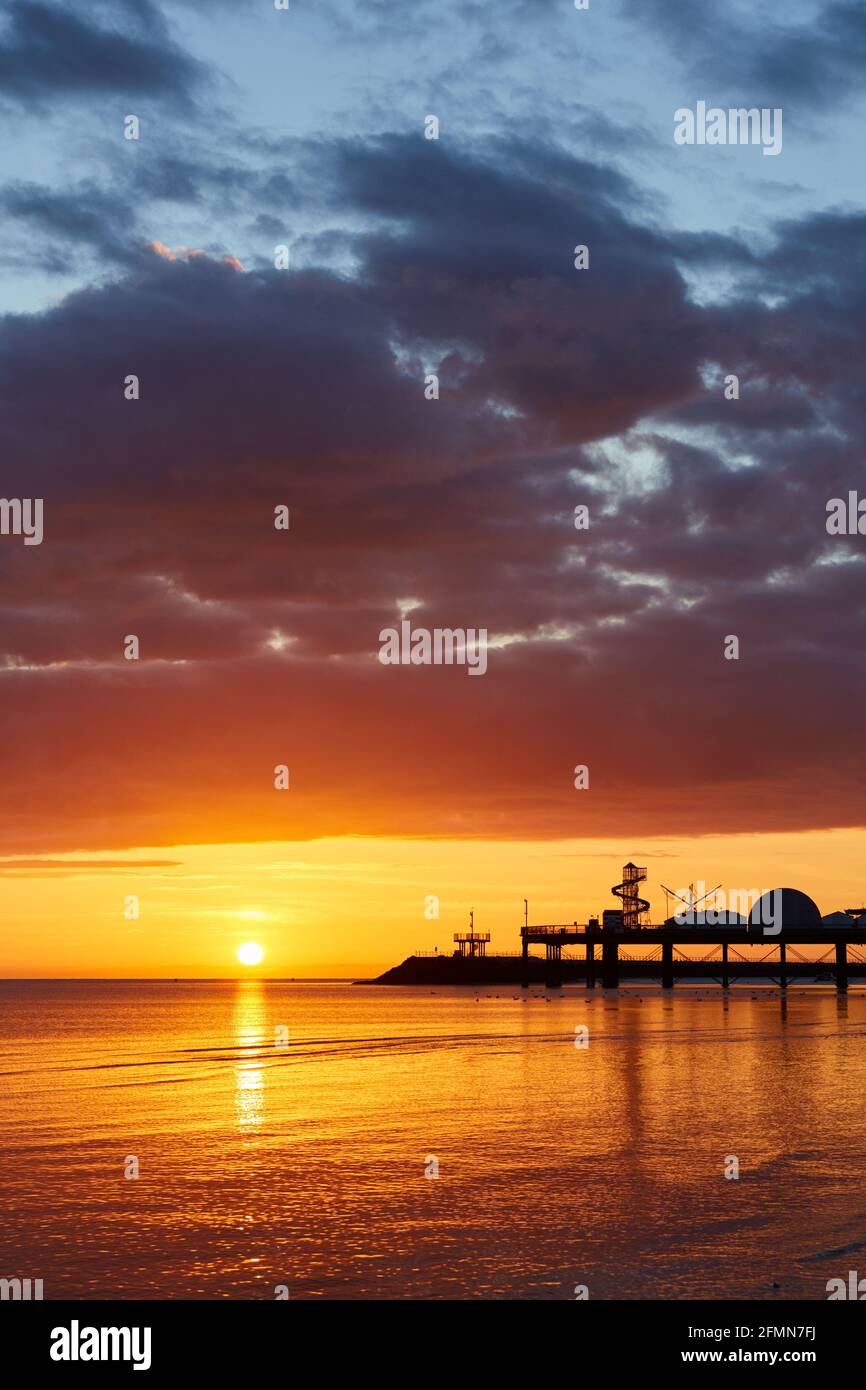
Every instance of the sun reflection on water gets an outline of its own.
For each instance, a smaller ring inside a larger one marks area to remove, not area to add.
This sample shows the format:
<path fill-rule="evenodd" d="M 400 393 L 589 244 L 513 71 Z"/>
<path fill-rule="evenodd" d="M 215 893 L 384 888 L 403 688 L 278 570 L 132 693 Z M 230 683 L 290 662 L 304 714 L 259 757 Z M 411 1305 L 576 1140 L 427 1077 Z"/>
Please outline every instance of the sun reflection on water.
<path fill-rule="evenodd" d="M 259 981 L 249 980 L 237 982 L 233 1016 L 234 1045 L 238 1055 L 235 1071 L 235 1099 L 236 1121 L 239 1132 L 248 1133 L 262 1124 L 264 1105 L 264 1071 L 261 1065 L 261 1052 L 266 1042 L 265 1027 L 265 999 L 263 987 Z"/>

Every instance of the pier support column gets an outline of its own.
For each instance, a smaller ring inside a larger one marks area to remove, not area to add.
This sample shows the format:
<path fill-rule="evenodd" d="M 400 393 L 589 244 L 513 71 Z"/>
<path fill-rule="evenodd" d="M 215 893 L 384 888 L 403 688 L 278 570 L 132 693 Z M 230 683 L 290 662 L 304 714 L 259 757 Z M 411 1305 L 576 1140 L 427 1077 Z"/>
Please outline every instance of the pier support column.
<path fill-rule="evenodd" d="M 604 989 L 617 989 L 619 984 L 618 942 L 612 937 L 603 941 L 602 952 L 602 985 Z"/>
<path fill-rule="evenodd" d="M 521 988 L 529 988 L 528 946 L 528 939 L 524 937 L 522 943 L 522 967 Z"/>
<path fill-rule="evenodd" d="M 670 940 L 662 942 L 662 989 L 672 989 L 674 984 L 673 969 L 673 944 Z"/>
<path fill-rule="evenodd" d="M 729 988 L 728 944 L 726 942 L 722 944 L 722 986 L 725 991 Z"/>
<path fill-rule="evenodd" d="M 561 960 L 561 946 L 557 943 L 547 943 L 546 950 L 545 984 L 547 988 L 554 988 L 561 987 L 562 982 L 561 975 L 562 971 Z"/>
<path fill-rule="evenodd" d="M 847 952 L 847 947 L 845 941 L 840 941 L 836 943 L 836 981 L 837 991 L 841 993 L 847 991 L 848 983 Z"/>
<path fill-rule="evenodd" d="M 784 942 L 780 940 L 779 949 L 780 985 L 782 990 L 787 989 L 788 982 L 786 952 L 786 946 Z"/>
<path fill-rule="evenodd" d="M 585 949 L 586 951 L 586 987 L 592 990 L 595 986 L 595 943 L 587 941 Z"/>

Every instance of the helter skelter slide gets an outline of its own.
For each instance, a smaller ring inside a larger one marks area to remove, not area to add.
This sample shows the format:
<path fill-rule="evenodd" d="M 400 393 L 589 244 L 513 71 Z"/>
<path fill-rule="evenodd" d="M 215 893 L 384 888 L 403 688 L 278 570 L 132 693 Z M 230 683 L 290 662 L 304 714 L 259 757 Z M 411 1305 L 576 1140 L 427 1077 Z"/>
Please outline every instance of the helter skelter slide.
<path fill-rule="evenodd" d="M 630 862 L 623 867 L 623 880 L 611 889 L 613 894 L 620 897 L 622 901 L 622 923 L 624 928 L 639 928 L 641 915 L 649 910 L 650 902 L 638 896 L 638 885 L 647 879 L 647 869 Z"/>

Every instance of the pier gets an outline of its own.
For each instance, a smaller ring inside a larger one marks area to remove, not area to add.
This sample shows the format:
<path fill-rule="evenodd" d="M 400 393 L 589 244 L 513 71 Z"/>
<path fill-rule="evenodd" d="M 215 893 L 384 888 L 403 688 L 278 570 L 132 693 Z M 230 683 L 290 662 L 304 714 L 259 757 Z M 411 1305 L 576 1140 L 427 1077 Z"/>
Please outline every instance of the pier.
<path fill-rule="evenodd" d="M 715 907 L 717 889 L 697 897 L 692 884 L 687 895 L 662 886 L 669 906 L 672 898 L 679 907 L 676 915 L 655 926 L 641 921 L 651 904 L 638 893 L 647 876 L 646 868 L 629 861 L 624 867 L 622 880 L 611 889 L 623 907 L 609 910 L 583 924 L 530 926 L 527 901 L 522 937 L 522 986 L 530 984 L 530 945 L 545 947 L 544 983 L 554 987 L 567 979 L 616 990 L 623 979 L 660 980 L 663 989 L 673 989 L 676 979 L 716 978 L 725 990 L 733 980 L 772 978 L 785 990 L 791 979 L 833 979 L 840 994 L 847 990 L 849 977 L 866 978 L 866 960 L 856 947 L 866 948 L 866 916 L 863 909 L 851 908 L 825 919 L 812 899 L 800 890 L 782 887 L 757 896 L 746 914 Z M 582 956 L 563 957 L 564 948 L 582 947 Z M 743 954 L 746 947 L 762 949 L 759 959 Z M 803 954 L 803 949 L 819 948 L 818 959 Z M 707 948 L 697 957 L 682 948 Z M 645 948 L 640 956 L 630 954 L 629 947 Z"/>
<path fill-rule="evenodd" d="M 617 989 L 623 980 L 660 980 L 663 989 L 672 989 L 678 979 L 717 978 L 724 989 L 734 980 L 772 977 L 784 990 L 792 979 L 831 978 L 839 992 L 846 992 L 849 978 L 866 978 L 866 962 L 856 948 L 866 949 L 866 926 L 787 926 L 783 921 L 779 930 L 769 934 L 763 926 L 745 925 L 720 927 L 679 925 L 625 927 L 614 922 L 604 924 L 523 926 L 521 930 L 522 954 L 522 986 L 530 985 L 529 948 L 533 945 L 545 947 L 545 983 L 553 988 L 566 980 L 585 983 L 590 988 Z M 742 948 L 764 948 L 759 959 L 743 956 Z M 801 949 L 818 947 L 822 955 L 816 960 L 801 954 Z M 682 948 L 709 947 L 701 956 L 686 955 Z M 582 955 L 565 957 L 562 950 L 571 947 L 582 949 Z M 632 948 L 652 948 L 642 956 L 630 954 Z"/>
<path fill-rule="evenodd" d="M 641 895 L 648 869 L 629 861 L 611 892 L 621 905 L 590 917 L 586 923 L 531 925 L 525 897 L 520 952 L 490 953 L 490 933 L 475 930 L 474 910 L 470 910 L 468 930 L 454 932 L 452 955 L 421 950 L 377 978 L 380 984 L 538 986 L 553 988 L 569 983 L 615 990 L 624 982 L 659 982 L 664 990 L 672 990 L 678 981 L 716 980 L 724 991 L 737 982 L 772 980 L 784 992 L 791 981 L 833 983 L 840 994 L 847 992 L 849 980 L 866 981 L 866 907 L 845 908 L 823 916 L 814 900 L 801 890 L 785 887 L 769 890 L 730 890 L 718 907 L 718 889 L 696 892 L 694 883 L 680 893 L 662 885 L 668 914 L 673 904 L 677 911 L 657 925 L 647 920 L 651 903 Z M 544 955 L 530 953 L 532 947 L 544 947 Z"/>

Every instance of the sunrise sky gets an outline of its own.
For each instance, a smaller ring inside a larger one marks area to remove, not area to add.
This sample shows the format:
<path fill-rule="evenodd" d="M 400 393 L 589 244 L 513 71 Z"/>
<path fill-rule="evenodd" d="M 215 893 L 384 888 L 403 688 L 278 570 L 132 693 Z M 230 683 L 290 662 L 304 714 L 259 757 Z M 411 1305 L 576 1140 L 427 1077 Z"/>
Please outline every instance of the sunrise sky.
<path fill-rule="evenodd" d="M 0 319 L 0 493 L 45 499 L 44 543 L 0 535 L 0 690 L 3 811 L 0 972 L 9 975 L 234 975 L 241 940 L 265 945 L 264 974 L 358 973 L 449 942 L 471 906 L 499 949 L 515 949 L 525 893 L 537 920 L 572 920 L 604 908 L 625 859 L 648 864 L 655 915 L 664 907 L 658 883 L 805 888 L 826 912 L 864 899 L 864 537 L 826 534 L 826 501 L 865 486 L 863 444 L 864 206 L 849 163 L 866 110 L 857 68 L 866 48 L 866 10 L 852 0 L 791 4 L 767 23 L 751 4 L 708 0 L 701 29 L 691 24 L 692 0 L 612 0 L 579 13 L 562 0 L 363 0 L 197 5 L 170 0 L 21 3 L 0 3 L 0 106 L 5 134 L 0 216 L 6 314 Z M 423 626 L 487 628 L 488 670 L 382 667 L 377 635 L 406 613 Z M 783 151 L 674 145 L 673 111 L 697 101 L 784 109 Z M 123 919 L 125 895 L 141 896 L 140 920 Z M 424 400 L 426 373 L 440 375 L 440 400 Z M 723 377 L 739 374 L 741 399 L 724 399 Z M 426 895 L 441 897 L 440 922 L 423 918 Z M 574 270 L 575 244 L 590 246 L 590 270 Z M 575 765 L 589 765 L 590 790 L 573 789 Z M 140 661 L 123 660 L 126 635 L 140 638 Z M 140 116 L 140 140 L 122 139 L 128 114 Z M 291 247 L 290 269 L 274 269 L 275 246 Z M 127 374 L 140 377 L 140 400 L 123 398 Z M 290 507 L 290 530 L 274 529 L 275 506 Z M 574 530 L 575 506 L 590 507 L 590 529 Z M 740 637 L 740 660 L 723 659 L 727 635 Z M 290 789 L 274 790 L 276 765 L 290 767 Z M 428 113 L 441 121 L 438 141 L 423 138 Z"/>
<path fill-rule="evenodd" d="M 363 976 L 381 971 L 417 950 L 453 951 L 453 932 L 467 929 L 469 910 L 474 910 L 476 928 L 492 932 L 492 951 L 518 951 L 525 895 L 535 922 L 572 922 L 617 904 L 609 889 L 620 877 L 622 846 L 608 841 L 504 842 L 407 841 L 383 837 L 247 845 L 181 846 L 130 855 L 85 859 L 0 866 L 4 929 L 4 973 L 7 977 L 238 976 L 237 946 L 252 940 L 262 945 L 266 959 L 250 973 L 264 977 Z M 761 890 L 793 882 L 813 895 L 824 912 L 862 903 L 863 833 L 842 831 L 789 836 L 711 837 L 701 842 L 673 840 L 639 841 L 637 855 L 650 869 L 646 890 L 655 922 L 664 919 L 664 884 L 677 891 L 703 876 L 706 889 Z M 430 895 L 440 898 L 438 921 L 425 916 Z M 129 894 L 139 897 L 137 920 L 125 917 Z"/>

